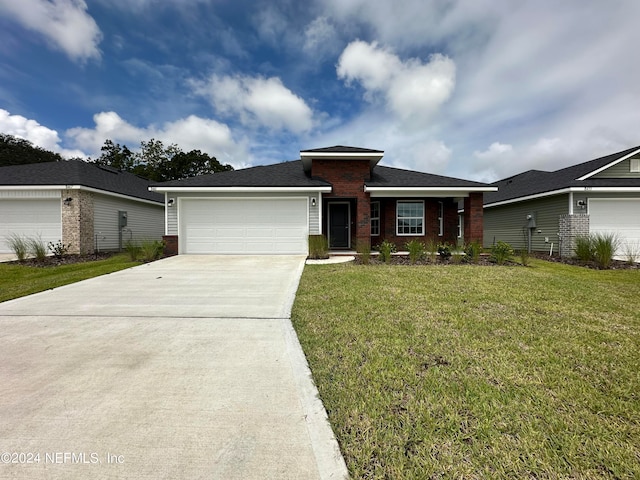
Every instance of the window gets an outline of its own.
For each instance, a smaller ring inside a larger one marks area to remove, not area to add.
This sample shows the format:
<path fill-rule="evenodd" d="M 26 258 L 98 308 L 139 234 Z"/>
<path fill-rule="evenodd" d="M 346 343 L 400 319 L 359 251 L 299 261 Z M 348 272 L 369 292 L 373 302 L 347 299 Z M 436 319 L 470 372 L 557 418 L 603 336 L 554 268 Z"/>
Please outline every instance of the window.
<path fill-rule="evenodd" d="M 632 158 L 631 160 L 630 158 L 630 172 L 633 173 L 640 173 L 640 159 L 636 158 Z"/>
<path fill-rule="evenodd" d="M 441 200 L 438 203 L 438 227 L 439 231 L 438 236 L 442 236 L 444 232 L 443 224 L 444 218 L 444 204 Z"/>
<path fill-rule="evenodd" d="M 457 235 L 458 238 L 462 238 L 463 228 L 463 216 L 459 214 L 458 216 Z"/>
<path fill-rule="evenodd" d="M 372 202 L 371 205 L 370 218 L 370 222 L 371 236 L 380 236 L 380 202 Z"/>
<path fill-rule="evenodd" d="M 420 201 L 397 201 L 397 235 L 424 235 L 424 202 Z"/>

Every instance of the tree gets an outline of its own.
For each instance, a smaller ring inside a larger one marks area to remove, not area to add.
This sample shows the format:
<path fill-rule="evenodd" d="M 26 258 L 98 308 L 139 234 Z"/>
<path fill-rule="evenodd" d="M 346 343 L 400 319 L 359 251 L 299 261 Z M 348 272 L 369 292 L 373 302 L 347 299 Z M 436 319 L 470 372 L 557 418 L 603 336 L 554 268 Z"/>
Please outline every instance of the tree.
<path fill-rule="evenodd" d="M 57 161 L 61 161 L 62 157 L 58 154 L 33 145 L 30 141 L 7 134 L 0 134 L 0 166 L 18 165 Z"/>
<path fill-rule="evenodd" d="M 232 166 L 227 164 L 223 165 L 214 157 L 209 156 L 209 155 L 198 150 L 192 150 L 187 153 L 180 151 L 169 160 L 160 165 L 160 175 L 164 181 L 182 179 L 201 175 L 233 170 Z"/>
<path fill-rule="evenodd" d="M 126 145 L 121 146 L 109 139 L 107 139 L 101 149 L 102 153 L 100 157 L 95 160 L 95 164 L 107 166 L 124 171 L 132 171 L 134 167 L 134 154 L 128 149 Z"/>

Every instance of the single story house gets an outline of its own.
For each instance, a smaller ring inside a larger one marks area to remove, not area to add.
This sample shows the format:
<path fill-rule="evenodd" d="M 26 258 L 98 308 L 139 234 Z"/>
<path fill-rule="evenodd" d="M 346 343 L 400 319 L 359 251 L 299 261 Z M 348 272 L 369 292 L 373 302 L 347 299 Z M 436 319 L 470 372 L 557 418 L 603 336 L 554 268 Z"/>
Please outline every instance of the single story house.
<path fill-rule="evenodd" d="M 483 192 L 496 190 L 488 184 L 377 165 L 383 156 L 384 151 L 362 148 L 336 146 L 302 151 L 299 160 L 201 176 L 151 185 L 150 190 L 165 194 L 167 254 L 308 254 L 308 235 L 325 235 L 331 250 L 352 250 L 361 244 L 374 246 L 385 240 L 394 242 L 401 250 L 410 239 L 457 242 L 459 238 L 467 242 L 482 239 Z M 459 201 L 463 206 L 463 216 L 458 213 Z"/>
<path fill-rule="evenodd" d="M 640 245 L 640 147 L 635 147 L 617 153 L 551 172 L 532 170 L 492 183 L 498 191 L 484 193 L 484 246 L 488 247 L 500 240 L 510 243 L 515 249 L 550 252 L 552 247 L 563 256 L 574 256 L 575 237 L 595 233 L 617 233 L 622 243 L 618 254 L 622 254 L 628 246 Z"/>
<path fill-rule="evenodd" d="M 133 174 L 78 160 L 61 161 L 0 167 L 0 253 L 12 253 L 6 238 L 13 234 L 34 238 L 40 237 L 44 243 L 61 241 L 66 245 L 70 245 L 69 253 L 86 254 L 94 251 L 119 250 L 127 240 L 161 239 L 164 229 L 164 196 L 148 191 L 149 181 Z"/>

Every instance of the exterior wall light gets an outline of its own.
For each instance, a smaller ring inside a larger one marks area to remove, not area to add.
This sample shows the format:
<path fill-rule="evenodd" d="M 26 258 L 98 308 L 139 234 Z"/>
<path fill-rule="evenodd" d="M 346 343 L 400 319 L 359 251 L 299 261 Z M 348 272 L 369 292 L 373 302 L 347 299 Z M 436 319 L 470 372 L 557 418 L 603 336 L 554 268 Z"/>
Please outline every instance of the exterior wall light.
<path fill-rule="evenodd" d="M 167 202 L 167 206 L 170 207 L 172 207 L 173 206 L 175 201 L 174 198 L 169 198 Z"/>
<path fill-rule="evenodd" d="M 64 205 L 66 206 L 70 205 L 73 199 L 74 198 L 68 197 L 64 199 Z"/>
<path fill-rule="evenodd" d="M 311 204 L 314 208 L 316 205 L 316 198 L 314 197 L 312 198 L 311 199 Z"/>

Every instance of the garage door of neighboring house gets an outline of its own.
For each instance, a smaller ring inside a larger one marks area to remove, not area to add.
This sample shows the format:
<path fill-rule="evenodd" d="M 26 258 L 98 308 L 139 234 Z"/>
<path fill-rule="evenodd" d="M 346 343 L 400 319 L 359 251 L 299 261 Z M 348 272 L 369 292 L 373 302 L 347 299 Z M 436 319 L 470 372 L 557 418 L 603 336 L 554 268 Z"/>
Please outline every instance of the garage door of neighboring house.
<path fill-rule="evenodd" d="M 640 199 L 589 199 L 589 216 L 590 232 L 595 233 L 602 233 L 617 232 L 621 242 L 621 246 L 617 253 L 619 255 L 624 255 L 627 244 L 634 248 L 640 248 Z"/>
<path fill-rule="evenodd" d="M 180 237 L 181 253 L 200 254 L 308 254 L 308 207 L 306 198 L 282 198 L 280 199 L 181 199 L 179 207 Z"/>
<path fill-rule="evenodd" d="M 16 234 L 32 238 L 41 238 L 45 245 L 49 242 L 57 242 L 62 237 L 60 198 L 57 199 L 31 199 L 12 200 L 6 199 L 0 200 L 0 253 L 13 253 L 7 241 L 7 237 L 12 234 Z"/>

